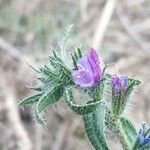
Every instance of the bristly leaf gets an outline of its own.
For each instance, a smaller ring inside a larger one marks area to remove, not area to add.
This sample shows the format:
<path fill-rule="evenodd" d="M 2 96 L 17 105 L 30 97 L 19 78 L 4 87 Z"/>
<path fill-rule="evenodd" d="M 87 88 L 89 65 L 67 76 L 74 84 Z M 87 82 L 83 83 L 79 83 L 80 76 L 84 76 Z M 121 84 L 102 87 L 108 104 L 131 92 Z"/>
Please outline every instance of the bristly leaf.
<path fill-rule="evenodd" d="M 76 103 L 72 94 L 72 93 L 71 89 L 67 88 L 65 90 L 65 101 L 68 106 L 76 113 L 80 115 L 86 115 L 91 113 L 95 111 L 96 108 L 100 102 L 100 100 L 96 102 L 92 101 L 90 101 L 86 104 L 82 105 Z"/>
<path fill-rule="evenodd" d="M 42 91 L 42 88 L 40 87 L 41 86 L 37 87 L 26 85 L 26 87 L 32 90 L 38 91 L 38 92 Z"/>
<path fill-rule="evenodd" d="M 71 55 L 72 59 L 74 68 L 76 70 L 77 69 L 77 65 L 76 60 L 72 54 Z"/>
<path fill-rule="evenodd" d="M 66 48 L 68 40 L 72 33 L 73 25 L 70 25 L 64 33 L 64 38 L 62 38 L 61 42 L 59 44 L 60 51 L 61 57 L 63 60 L 67 58 L 66 53 L 67 55 Z"/>
<path fill-rule="evenodd" d="M 83 116 L 84 124 L 85 131 L 87 135 L 89 140 L 93 146 L 96 150 L 101 150 L 101 146 L 97 138 L 97 133 L 95 131 L 93 123 L 93 117 L 92 112 L 91 114 L 85 115 Z"/>
<path fill-rule="evenodd" d="M 140 85 L 141 81 L 129 78 L 128 79 L 128 85 L 126 90 L 124 94 L 121 90 L 117 95 L 114 95 L 113 93 L 112 101 L 113 105 L 112 103 L 112 108 L 114 115 L 115 117 L 116 115 L 116 117 L 121 115 L 124 111 L 126 108 L 127 104 L 129 101 L 131 95 L 134 91 L 137 86 Z"/>
<path fill-rule="evenodd" d="M 21 106 L 25 106 L 30 104 L 34 104 L 34 103 L 38 102 L 38 101 L 41 96 L 41 94 L 36 94 L 38 95 L 34 95 L 20 101 L 19 104 Z"/>
<path fill-rule="evenodd" d="M 104 104 L 98 104 L 98 107 L 97 108 L 93 113 L 86 115 L 83 116 L 84 122 L 85 130 L 88 136 L 88 137 L 92 144 L 95 148 L 97 150 L 109 150 L 109 148 L 105 138 L 105 116 L 106 108 Z"/>
<path fill-rule="evenodd" d="M 106 110 L 106 106 L 104 104 L 100 103 L 97 108 L 95 112 L 93 114 L 93 118 L 94 122 L 95 130 L 97 134 L 97 137 L 101 145 L 101 148 L 107 150 L 109 150 L 108 144 L 107 144 L 105 135 L 104 131 L 105 133 L 105 120 Z"/>
<path fill-rule="evenodd" d="M 79 59 L 80 58 L 82 57 L 82 53 L 79 47 L 78 49 L 77 47 Z"/>
<path fill-rule="evenodd" d="M 43 124 L 44 122 L 42 116 L 43 111 L 50 105 L 56 103 L 58 101 L 59 101 L 63 94 L 63 88 L 61 86 L 57 86 L 57 85 L 53 87 L 50 87 L 42 96 L 39 100 L 36 107 L 36 118 L 38 122 Z"/>
<path fill-rule="evenodd" d="M 130 143 L 130 146 L 133 147 L 134 143 L 135 143 L 137 138 L 138 138 L 138 134 L 132 122 L 126 118 L 122 117 L 121 116 L 120 121 L 121 123 L 123 128 L 128 140 L 128 143 Z"/>
<path fill-rule="evenodd" d="M 28 63 L 27 63 L 29 67 L 35 71 L 35 72 L 40 73 L 40 70 L 37 68 L 36 68 L 30 64 Z"/>
<path fill-rule="evenodd" d="M 122 114 L 124 110 L 125 109 L 127 104 L 128 104 L 130 98 L 137 86 L 139 86 L 141 83 L 141 81 L 130 78 L 129 79 L 129 83 L 125 94 L 125 98 L 123 99 L 125 99 L 123 103 L 122 104 Z"/>
<path fill-rule="evenodd" d="M 59 101 L 63 94 L 63 88 L 60 86 L 53 86 L 55 87 L 50 87 L 42 96 L 39 100 L 37 106 L 37 110 L 39 113 L 43 113 L 41 112 L 44 111 L 47 107 L 48 106 L 51 104 L 53 104 L 58 101 Z"/>
<path fill-rule="evenodd" d="M 71 55 L 74 67 L 75 67 L 76 70 L 77 68 L 77 64 L 78 58 L 79 60 L 82 56 L 82 54 L 80 48 L 77 48 L 77 51 L 74 51 L 73 55 L 72 53 Z"/>
<path fill-rule="evenodd" d="M 122 112 L 122 108 L 121 110 L 122 105 L 121 94 L 121 92 L 118 92 L 120 93 L 116 96 L 115 97 L 115 98 L 112 103 L 112 110 L 113 114 L 115 117 L 119 116 Z"/>

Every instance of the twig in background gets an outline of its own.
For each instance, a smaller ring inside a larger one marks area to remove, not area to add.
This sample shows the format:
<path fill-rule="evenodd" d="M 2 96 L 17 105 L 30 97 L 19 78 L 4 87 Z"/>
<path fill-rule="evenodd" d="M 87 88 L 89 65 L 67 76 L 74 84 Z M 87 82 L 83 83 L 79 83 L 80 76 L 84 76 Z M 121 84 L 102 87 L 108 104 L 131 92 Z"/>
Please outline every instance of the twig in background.
<path fill-rule="evenodd" d="M 80 0 L 80 10 L 81 18 L 83 22 L 86 22 L 88 18 L 87 10 L 88 4 L 88 0 Z"/>
<path fill-rule="evenodd" d="M 148 52 L 148 47 L 146 46 L 147 44 L 140 36 L 133 26 L 131 24 L 129 20 L 127 15 L 125 13 L 122 7 L 120 6 L 118 6 L 116 10 L 117 10 L 116 12 L 118 17 L 124 28 L 130 36 L 139 46 L 140 47 L 146 52 Z"/>
<path fill-rule="evenodd" d="M 103 41 L 104 37 L 106 31 L 112 15 L 117 2 L 117 0 L 107 0 L 106 4 L 105 5 L 104 9 L 101 16 L 100 17 L 98 25 L 96 30 L 95 31 L 93 41 L 92 47 L 94 47 L 96 49 L 100 49 Z"/>
<path fill-rule="evenodd" d="M 16 96 L 15 91 L 8 82 L 9 80 L 7 78 L 1 75 L 1 84 L 5 87 L 3 92 L 3 90 L 0 92 L 4 93 L 5 98 L 4 99 L 4 100 L 6 111 L 4 111 L 4 115 L 6 116 L 7 121 L 10 125 L 14 139 L 11 140 L 15 140 L 15 145 L 13 146 L 17 146 L 19 150 L 31 150 L 32 148 L 32 144 L 28 135 L 21 122 L 21 121 L 17 107 L 16 100 Z M 5 79 L 5 78 L 8 80 L 7 82 Z"/>
<path fill-rule="evenodd" d="M 32 146 L 32 145 L 28 136 L 20 120 L 19 114 L 17 108 L 16 104 L 15 103 L 15 99 L 16 99 L 13 93 L 10 92 L 13 90 L 9 90 L 9 94 L 7 94 L 6 99 L 7 109 L 8 107 L 7 116 L 9 121 L 11 125 L 11 127 L 14 133 L 17 140 L 17 141 L 16 145 L 17 144 L 20 150 L 31 150 Z"/>
<path fill-rule="evenodd" d="M 137 31 L 138 29 L 138 32 L 149 31 L 150 27 L 150 18 L 146 19 L 144 19 L 141 23 L 141 21 L 135 24 L 134 23 L 134 27 Z"/>
<path fill-rule="evenodd" d="M 3 51 L 9 55 L 13 58 L 17 60 L 21 60 L 22 56 L 19 50 L 14 47 L 8 43 L 1 37 L 0 38 L 0 50 Z"/>

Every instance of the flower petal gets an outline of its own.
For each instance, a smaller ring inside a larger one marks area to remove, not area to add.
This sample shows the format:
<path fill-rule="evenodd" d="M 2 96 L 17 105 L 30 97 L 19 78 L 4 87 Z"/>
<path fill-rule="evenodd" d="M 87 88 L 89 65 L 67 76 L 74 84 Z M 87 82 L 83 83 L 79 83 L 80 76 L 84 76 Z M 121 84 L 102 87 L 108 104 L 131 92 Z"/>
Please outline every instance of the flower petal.
<path fill-rule="evenodd" d="M 87 71 L 83 69 L 80 69 L 75 71 L 74 70 L 73 75 L 72 73 L 74 83 L 82 87 L 92 87 L 94 84 L 93 75 L 89 72 L 87 72 Z"/>
<path fill-rule="evenodd" d="M 144 134 L 145 130 L 146 126 L 145 128 L 145 123 L 142 123 L 141 126 L 139 134 L 139 139 L 140 145 L 146 144 L 145 143 L 145 135 Z"/>
<path fill-rule="evenodd" d="M 128 84 L 128 77 L 126 76 L 121 76 L 120 79 L 120 83 L 122 88 L 126 89 L 126 88 Z"/>
<path fill-rule="evenodd" d="M 118 94 L 121 88 L 120 81 L 120 80 L 119 76 L 115 75 L 113 75 L 112 78 L 113 87 L 115 94 Z"/>
<path fill-rule="evenodd" d="M 85 69 L 90 72 L 92 73 L 93 72 L 90 64 L 88 61 L 87 57 L 82 57 L 84 58 L 80 58 L 77 62 L 78 69 Z"/>
<path fill-rule="evenodd" d="M 101 71 L 99 58 L 95 50 L 96 49 L 91 48 L 89 53 L 87 57 L 88 57 L 88 60 L 91 65 L 92 71 L 93 69 L 94 79 L 96 82 L 100 80 L 101 79 L 102 71 Z"/>

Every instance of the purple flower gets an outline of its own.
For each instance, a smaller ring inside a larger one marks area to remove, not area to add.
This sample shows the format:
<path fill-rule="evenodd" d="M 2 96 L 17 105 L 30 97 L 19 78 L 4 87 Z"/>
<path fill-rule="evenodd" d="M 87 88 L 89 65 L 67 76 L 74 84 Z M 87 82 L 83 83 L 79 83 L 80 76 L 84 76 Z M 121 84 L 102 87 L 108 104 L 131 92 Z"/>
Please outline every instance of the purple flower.
<path fill-rule="evenodd" d="M 113 75 L 112 78 L 113 90 L 115 94 L 115 95 L 119 95 L 117 94 L 121 91 L 124 95 L 125 94 L 128 83 L 128 77 L 127 76 L 123 76 Z"/>
<path fill-rule="evenodd" d="M 101 71 L 99 59 L 97 54 L 95 50 L 96 49 L 91 48 L 87 56 L 85 56 L 81 58 L 77 61 L 77 70 L 75 70 L 72 74 L 73 79 L 74 83 L 82 87 L 92 87 L 94 86 L 101 80 L 102 76 L 102 71 Z"/>
<path fill-rule="evenodd" d="M 150 143 L 150 137 L 145 137 L 145 133 L 146 127 L 144 122 L 143 124 L 142 122 L 141 127 L 139 134 L 139 142 L 141 146 L 145 144 L 146 144 Z"/>

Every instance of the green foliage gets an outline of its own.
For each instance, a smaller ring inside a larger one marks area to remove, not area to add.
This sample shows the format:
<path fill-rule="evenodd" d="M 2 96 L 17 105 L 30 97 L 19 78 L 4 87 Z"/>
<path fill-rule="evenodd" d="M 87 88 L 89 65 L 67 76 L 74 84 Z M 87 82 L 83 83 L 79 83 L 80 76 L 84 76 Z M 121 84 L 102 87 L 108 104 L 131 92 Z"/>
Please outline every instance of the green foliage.
<path fill-rule="evenodd" d="M 63 95 L 63 91 L 62 87 L 58 86 L 52 86 L 54 87 L 49 87 L 51 88 L 47 90 L 40 98 L 37 104 L 37 112 L 40 113 L 44 111 L 47 107 L 48 106 L 51 104 L 53 104 L 59 100 L 62 96 Z"/>
<path fill-rule="evenodd" d="M 129 78 L 128 81 L 128 85 L 125 93 L 120 92 L 118 95 L 114 95 L 112 85 L 112 75 L 104 73 L 107 66 L 103 70 L 102 79 L 98 82 L 96 86 L 87 88 L 83 88 L 76 85 L 74 83 L 72 80 L 72 71 L 77 68 L 77 61 L 83 56 L 80 49 L 78 47 L 72 54 L 72 62 L 73 66 L 71 68 L 66 62 L 67 57 L 66 56 L 66 44 L 67 40 L 70 35 L 69 31 L 72 29 L 70 27 L 61 43 L 59 47 L 61 51 L 58 55 L 55 50 L 49 58 L 47 64 L 40 68 L 35 68 L 30 65 L 31 68 L 37 72 L 37 80 L 41 83 L 34 87 L 28 87 L 31 89 L 35 90 L 36 94 L 20 101 L 19 105 L 24 106 L 33 105 L 35 110 L 35 117 L 38 123 L 46 125 L 45 123 L 44 112 L 47 108 L 57 102 L 63 97 L 64 101 L 71 110 L 77 114 L 83 117 L 85 130 L 88 137 L 91 143 L 96 150 L 108 150 L 110 149 L 107 143 L 107 139 L 105 135 L 105 130 L 107 130 L 116 137 L 118 138 L 124 150 L 139 150 L 143 148 L 139 144 L 138 134 L 134 126 L 131 121 L 123 116 L 125 109 L 129 106 L 127 105 L 130 100 L 130 98 L 135 89 L 141 82 L 137 80 Z M 78 90 L 82 96 L 88 99 L 84 104 L 80 104 L 73 94 L 74 90 Z M 150 137 L 150 130 L 147 129 L 146 136 Z M 22 24 L 25 24 L 25 18 L 22 18 Z M 145 145 L 144 149 L 150 146 L 149 145 Z"/>
<path fill-rule="evenodd" d="M 84 115 L 92 113 L 94 110 L 95 112 L 95 110 L 97 106 L 100 102 L 101 101 L 95 102 L 89 101 L 87 104 L 83 105 L 77 104 L 74 99 L 72 93 L 70 89 L 66 89 L 65 92 L 66 97 L 65 100 L 67 105 L 76 113 L 80 115 Z"/>
<path fill-rule="evenodd" d="M 21 106 L 25 106 L 31 104 L 33 104 L 37 102 L 41 96 L 41 94 L 36 94 L 38 95 L 34 95 L 24 99 L 19 102 L 20 107 Z"/>
<path fill-rule="evenodd" d="M 106 141 L 105 136 L 105 116 L 106 108 L 104 104 L 100 103 L 97 108 L 93 113 L 86 115 L 83 116 L 85 128 L 85 130 L 87 134 L 90 141 L 95 148 L 97 150 L 109 150 L 109 148 Z"/>
<path fill-rule="evenodd" d="M 72 55 L 71 54 L 72 58 L 74 69 L 77 69 L 77 60 L 82 57 L 82 54 L 80 48 L 77 48 L 77 52 L 76 50 Z"/>
<path fill-rule="evenodd" d="M 137 86 L 141 83 L 139 80 L 135 80 L 135 79 L 128 78 L 128 85 L 126 90 L 124 94 L 121 90 L 119 93 L 120 94 L 114 95 L 113 93 L 112 102 L 113 100 L 112 105 L 112 109 L 114 116 L 118 117 L 119 116 L 122 114 L 127 107 L 127 105 L 131 96 L 131 95 L 134 91 Z"/>
<path fill-rule="evenodd" d="M 53 104 L 58 101 L 60 100 L 60 99 L 63 95 L 64 87 L 72 84 L 71 77 L 71 73 L 69 69 L 68 68 L 58 56 L 55 51 L 53 54 L 54 55 L 49 57 L 49 61 L 48 65 L 46 65 L 39 69 L 34 69 L 37 73 L 38 71 L 38 78 L 36 79 L 40 80 L 41 84 L 41 85 L 38 86 L 38 91 L 36 92 L 40 92 L 38 94 L 30 97 L 21 101 L 19 105 L 23 106 L 31 104 L 36 103 L 35 113 L 36 119 L 39 123 L 44 123 L 42 115 L 44 110 L 51 104 Z M 37 88 L 33 88 L 31 89 L 37 90 Z"/>
<path fill-rule="evenodd" d="M 121 116 L 120 120 L 122 127 L 124 130 L 126 136 L 129 144 L 130 144 L 130 147 L 133 147 L 134 143 L 135 143 L 137 138 L 138 138 L 138 134 L 134 126 L 131 121 L 126 118 L 122 117 Z"/>

